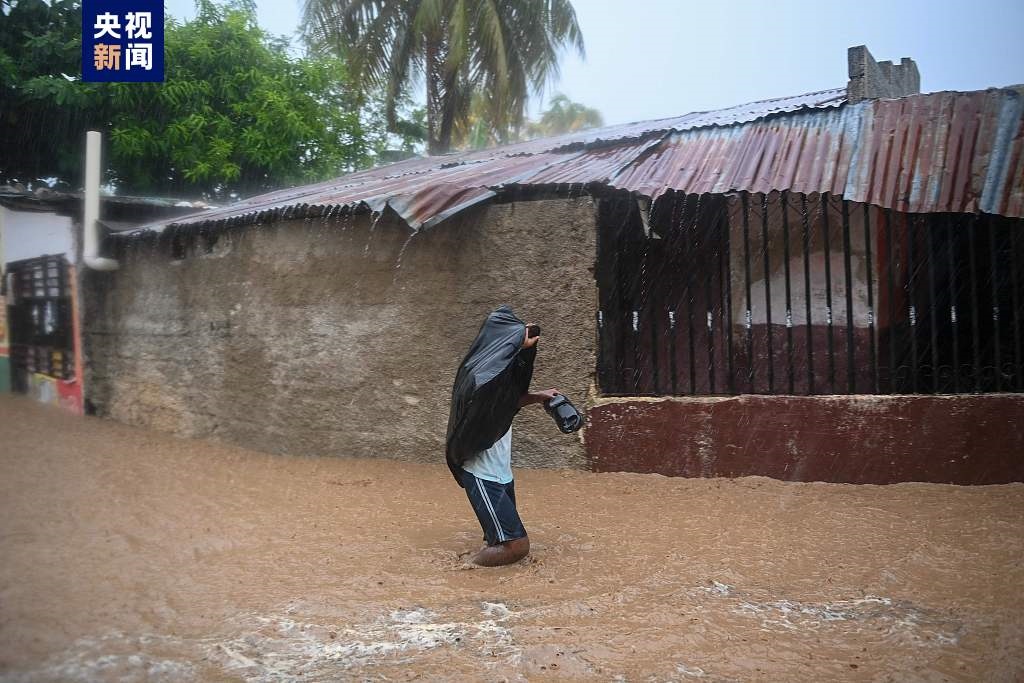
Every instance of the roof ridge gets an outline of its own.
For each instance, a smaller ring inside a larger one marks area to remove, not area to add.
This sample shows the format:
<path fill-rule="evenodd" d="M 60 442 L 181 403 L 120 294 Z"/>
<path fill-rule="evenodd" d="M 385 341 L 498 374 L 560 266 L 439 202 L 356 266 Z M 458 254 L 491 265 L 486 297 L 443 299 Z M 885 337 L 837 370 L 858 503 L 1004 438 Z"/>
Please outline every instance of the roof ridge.
<path fill-rule="evenodd" d="M 612 128 L 681 119 L 685 117 L 720 112 L 741 107 L 757 104 L 762 104 L 798 98 L 803 98 L 826 93 L 838 93 L 847 91 L 845 86 L 797 94 L 744 102 L 728 106 L 705 110 L 695 110 L 677 115 L 652 119 L 644 119 L 590 129 L 588 131 L 595 132 L 607 128 Z"/>

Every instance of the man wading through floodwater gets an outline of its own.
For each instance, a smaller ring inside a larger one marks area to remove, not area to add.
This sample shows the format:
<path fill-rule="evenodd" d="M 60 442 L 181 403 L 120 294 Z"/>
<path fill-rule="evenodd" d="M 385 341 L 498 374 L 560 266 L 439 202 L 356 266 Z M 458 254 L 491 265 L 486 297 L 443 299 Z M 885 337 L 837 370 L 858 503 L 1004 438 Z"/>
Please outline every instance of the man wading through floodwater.
<path fill-rule="evenodd" d="M 511 461 L 511 423 L 519 409 L 526 405 L 548 401 L 560 393 L 554 389 L 536 392 L 529 391 L 540 328 L 522 323 L 508 306 L 501 306 L 488 316 L 458 371 L 453 389 L 447 439 L 446 460 L 456 481 L 464 488 L 484 533 L 486 546 L 473 557 L 473 563 L 483 566 L 508 565 L 525 557 L 529 551 L 529 538 L 517 512 Z"/>

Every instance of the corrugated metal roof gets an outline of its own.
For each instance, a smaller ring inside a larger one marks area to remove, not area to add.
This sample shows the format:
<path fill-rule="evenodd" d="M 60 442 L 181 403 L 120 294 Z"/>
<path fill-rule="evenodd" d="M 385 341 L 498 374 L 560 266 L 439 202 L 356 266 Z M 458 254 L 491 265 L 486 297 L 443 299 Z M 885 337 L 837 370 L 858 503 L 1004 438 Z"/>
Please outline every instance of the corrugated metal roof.
<path fill-rule="evenodd" d="M 889 100 L 868 101 L 827 111 L 794 114 L 752 124 L 715 129 L 685 131 L 670 135 L 655 150 L 623 169 L 608 184 L 656 199 L 669 189 L 695 193 L 738 191 L 764 192 L 787 189 L 798 192 L 827 192 L 904 212 L 984 212 L 1020 217 L 1024 214 L 1024 118 L 1024 98 L 1015 90 L 991 90 L 972 93 L 940 93 Z"/>
<path fill-rule="evenodd" d="M 845 104 L 845 90 L 830 90 L 662 120 L 627 124 L 486 150 L 404 161 L 308 186 L 277 191 L 198 215 L 146 227 L 265 221 L 337 210 L 339 206 L 364 206 L 373 211 L 394 210 L 414 229 L 427 228 L 512 186 L 608 186 L 656 199 L 669 190 L 691 193 L 783 190 L 836 193 L 849 199 L 907 212 L 985 212 L 1024 218 L 1024 89 L 1007 88 L 963 93 L 947 92 Z"/>

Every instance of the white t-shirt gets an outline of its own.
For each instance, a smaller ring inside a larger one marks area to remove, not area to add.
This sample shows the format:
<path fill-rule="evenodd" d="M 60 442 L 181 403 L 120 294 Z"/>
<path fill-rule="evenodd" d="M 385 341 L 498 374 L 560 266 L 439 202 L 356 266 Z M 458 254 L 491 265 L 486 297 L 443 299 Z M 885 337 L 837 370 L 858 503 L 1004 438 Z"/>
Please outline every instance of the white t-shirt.
<path fill-rule="evenodd" d="M 513 482 L 513 476 L 511 468 L 511 427 L 504 435 L 490 447 L 467 460 L 463 465 L 463 469 L 473 474 L 479 478 L 503 484 Z"/>

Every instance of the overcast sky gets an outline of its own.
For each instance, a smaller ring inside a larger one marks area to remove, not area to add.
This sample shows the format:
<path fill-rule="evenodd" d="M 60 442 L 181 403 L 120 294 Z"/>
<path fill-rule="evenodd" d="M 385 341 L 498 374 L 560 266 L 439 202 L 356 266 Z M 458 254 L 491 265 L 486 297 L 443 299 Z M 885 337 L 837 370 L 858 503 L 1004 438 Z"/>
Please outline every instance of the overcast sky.
<path fill-rule="evenodd" d="M 573 0 L 588 52 L 585 61 L 569 55 L 563 62 L 561 79 L 549 89 L 601 110 L 607 124 L 673 116 L 692 111 L 715 109 L 751 101 L 845 86 L 847 78 L 846 49 L 853 45 L 866 44 L 876 59 L 897 61 L 902 57 L 913 57 L 921 71 L 922 91 L 967 90 L 1024 83 L 1024 1 L 1020 0 L 859 0 L 855 3 L 832 0 L 778 0 L 774 2 L 695 0 Z M 274 34 L 293 35 L 299 19 L 299 0 L 257 0 L 260 24 Z M 186 19 L 195 14 L 193 0 L 167 0 L 168 13 Z"/>

